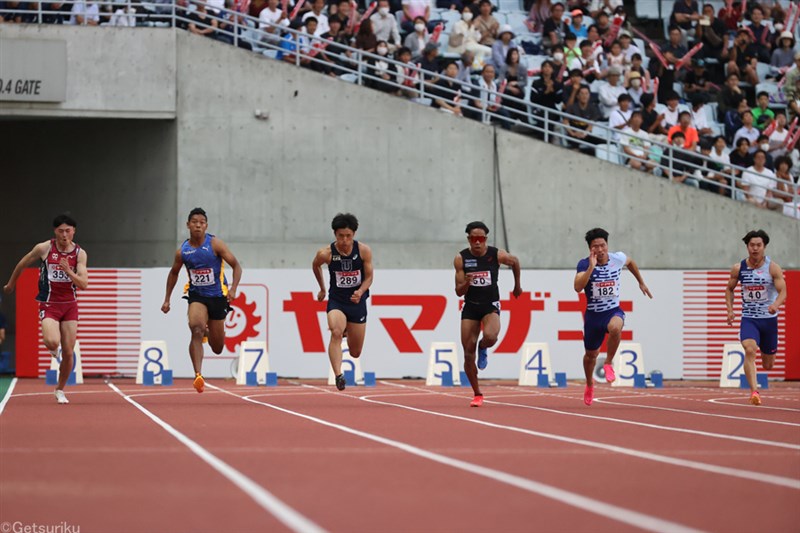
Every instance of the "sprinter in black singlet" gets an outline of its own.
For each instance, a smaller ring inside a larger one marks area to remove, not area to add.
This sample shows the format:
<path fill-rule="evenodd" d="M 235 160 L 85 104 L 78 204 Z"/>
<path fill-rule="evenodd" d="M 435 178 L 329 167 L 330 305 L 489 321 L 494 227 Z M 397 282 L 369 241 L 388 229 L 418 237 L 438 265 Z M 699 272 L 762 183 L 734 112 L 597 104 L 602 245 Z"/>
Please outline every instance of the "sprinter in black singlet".
<path fill-rule="evenodd" d="M 355 234 L 358 228 L 358 220 L 353 214 L 340 214 L 335 216 L 332 222 L 335 241 L 328 246 L 318 250 L 312 264 L 313 271 L 320 288 L 317 299 L 323 302 L 326 292 L 321 265 L 328 264 L 330 284 L 327 314 L 328 326 L 331 334 L 328 349 L 329 358 L 336 380 L 337 390 L 345 390 L 346 382 L 341 368 L 342 362 L 342 340 L 346 329 L 349 353 L 351 357 L 358 358 L 361 354 L 366 330 L 367 308 L 366 302 L 373 279 L 372 252 L 367 245 L 354 240 Z"/>
<path fill-rule="evenodd" d="M 474 392 L 474 397 L 470 405 L 479 408 L 483 402 L 483 396 L 480 390 L 478 380 L 478 369 L 485 369 L 488 363 L 488 349 L 496 343 L 500 328 L 499 314 L 500 310 L 499 292 L 497 283 L 500 263 L 512 267 L 515 283 L 513 294 L 515 298 L 522 294 L 520 282 L 520 265 L 518 259 L 504 250 L 487 245 L 488 228 L 483 222 L 478 221 L 467 224 L 466 231 L 470 247 L 463 250 L 455 257 L 454 264 L 456 275 L 456 294 L 465 298 L 461 319 L 461 339 L 465 357 L 464 368 Z M 484 335 L 478 343 L 482 327 Z M 476 347 L 478 351 L 478 359 L 476 367 Z"/>

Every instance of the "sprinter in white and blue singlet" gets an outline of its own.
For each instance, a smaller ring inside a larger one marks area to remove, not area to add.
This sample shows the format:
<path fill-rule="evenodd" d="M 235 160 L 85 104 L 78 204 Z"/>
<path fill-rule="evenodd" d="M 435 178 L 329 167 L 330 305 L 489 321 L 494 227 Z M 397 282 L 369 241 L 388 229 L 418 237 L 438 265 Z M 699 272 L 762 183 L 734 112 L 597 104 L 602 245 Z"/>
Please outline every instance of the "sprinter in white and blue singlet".
<path fill-rule="evenodd" d="M 482 222 L 477 221 L 467 224 L 466 230 L 469 247 L 459 252 L 454 259 L 456 295 L 465 297 L 461 317 L 461 340 L 464 351 L 464 370 L 472 386 L 474 397 L 469 406 L 476 407 L 482 406 L 484 398 L 479 386 L 478 377 L 478 369 L 486 369 L 488 362 L 488 349 L 496 343 L 500 329 L 500 301 L 498 285 L 499 266 L 503 264 L 512 268 L 515 283 L 512 295 L 516 298 L 522 294 L 520 279 L 520 264 L 518 259 L 504 250 L 487 245 L 488 227 Z M 478 342 L 482 329 L 483 335 Z M 476 348 L 478 356 L 476 365 Z"/>
<path fill-rule="evenodd" d="M 766 255 L 766 248 L 770 240 L 765 230 L 749 231 L 743 239 L 748 251 L 748 257 L 732 267 L 726 289 L 727 323 L 732 326 L 735 319 L 735 313 L 733 308 L 735 287 L 741 282 L 742 316 L 740 327 L 740 340 L 745 351 L 744 370 L 750 389 L 750 404 L 761 405 L 761 399 L 757 387 L 757 373 L 755 363 L 758 349 L 760 349 L 763 369 L 769 370 L 773 368 L 778 346 L 778 313 L 787 296 L 787 289 L 782 269 Z"/>
<path fill-rule="evenodd" d="M 189 279 L 184 291 L 189 304 L 188 309 L 188 322 L 191 333 L 189 352 L 195 374 L 193 385 L 199 394 L 203 392 L 205 383 L 202 375 L 203 347 L 203 340 L 206 335 L 213 353 L 220 354 L 224 348 L 225 333 L 224 324 L 229 308 L 229 302 L 235 299 L 242 273 L 242 269 L 236 258 L 221 239 L 207 232 L 208 225 L 206 212 L 201 208 L 195 208 L 190 212 L 187 223 L 190 236 L 176 252 L 174 261 L 166 282 L 166 295 L 161 310 L 165 313 L 169 313 L 171 294 L 177 282 L 182 265 L 186 267 Z M 233 268 L 233 282 L 229 287 L 224 271 L 223 260 Z"/>
<path fill-rule="evenodd" d="M 357 217 L 349 213 L 339 213 L 333 219 L 331 226 L 336 241 L 318 250 L 312 263 L 312 268 L 320 289 L 317 297 L 318 301 L 324 301 L 326 294 L 322 265 L 328 266 L 330 288 L 328 292 L 327 319 L 330 332 L 330 339 L 328 347 L 329 360 L 335 376 L 335 383 L 338 390 L 345 390 L 346 383 L 342 369 L 342 340 L 346 333 L 349 355 L 354 358 L 360 357 L 365 337 L 367 314 L 367 301 L 373 277 L 372 252 L 368 245 L 354 240 L 358 225 Z"/>
<path fill-rule="evenodd" d="M 612 362 L 619 345 L 625 318 L 625 314 L 620 307 L 620 286 L 621 270 L 626 267 L 635 277 L 643 294 L 652 298 L 635 262 L 623 252 L 608 253 L 608 232 L 601 228 L 593 228 L 586 233 L 585 239 L 590 251 L 589 257 L 580 260 L 577 266 L 577 271 L 574 281 L 575 292 L 585 291 L 587 299 L 587 307 L 584 318 L 584 344 L 585 352 L 583 363 L 586 380 L 584 399 L 585 405 L 591 405 L 593 400 L 594 384 L 593 375 L 597 357 L 606 335 L 608 335 L 607 357 L 603 367 L 607 383 L 616 380 Z"/>

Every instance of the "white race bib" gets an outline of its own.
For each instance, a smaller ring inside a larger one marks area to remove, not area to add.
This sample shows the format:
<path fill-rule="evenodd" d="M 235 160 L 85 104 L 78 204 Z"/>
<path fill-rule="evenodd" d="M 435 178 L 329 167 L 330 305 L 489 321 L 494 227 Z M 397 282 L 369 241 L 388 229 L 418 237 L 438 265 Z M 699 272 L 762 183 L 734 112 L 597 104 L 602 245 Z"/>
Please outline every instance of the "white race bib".
<path fill-rule="evenodd" d="M 361 271 L 338 272 L 335 272 L 336 286 L 339 288 L 352 288 L 357 287 L 361 285 Z"/>
<path fill-rule="evenodd" d="M 612 299 L 619 296 L 619 288 L 617 282 L 612 280 L 604 281 L 593 282 L 591 291 L 593 299 Z"/>
<path fill-rule="evenodd" d="M 61 267 L 60 264 L 48 263 L 48 280 L 51 282 L 71 282 L 70 278 L 67 274 Z"/>
<path fill-rule="evenodd" d="M 472 277 L 471 286 L 482 287 L 488 287 L 492 285 L 492 276 L 490 271 L 480 271 L 469 273 Z"/>
<path fill-rule="evenodd" d="M 201 269 L 190 269 L 190 278 L 192 286 L 209 286 L 214 285 L 215 282 L 212 268 L 205 268 Z"/>
<path fill-rule="evenodd" d="M 743 287 L 743 301 L 750 303 L 768 303 L 768 295 L 766 286 L 762 285 L 748 285 Z"/>

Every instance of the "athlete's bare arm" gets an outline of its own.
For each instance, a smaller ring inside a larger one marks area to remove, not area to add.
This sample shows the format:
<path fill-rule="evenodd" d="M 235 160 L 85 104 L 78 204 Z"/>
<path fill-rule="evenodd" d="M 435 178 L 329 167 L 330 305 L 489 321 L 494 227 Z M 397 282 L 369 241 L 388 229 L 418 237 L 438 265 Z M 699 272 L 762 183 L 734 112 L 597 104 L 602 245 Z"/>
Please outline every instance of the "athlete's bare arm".
<path fill-rule="evenodd" d="M 520 278 L 521 274 L 520 263 L 517 257 L 501 249 L 502 250 L 498 250 L 498 263 L 511 267 L 514 277 L 515 283 L 513 291 L 514 298 L 518 298 L 522 293 L 521 283 Z"/>
<path fill-rule="evenodd" d="M 62 258 L 59 265 L 66 275 L 69 276 L 74 285 L 80 289 L 85 290 L 88 286 L 87 254 L 84 249 L 80 249 L 77 259 L 76 271 L 74 273 L 70 267 L 67 258 Z"/>
<path fill-rule="evenodd" d="M 168 275 L 166 286 L 166 293 L 164 301 L 161 308 L 162 312 L 166 314 L 170 311 L 170 300 L 173 289 L 177 283 L 179 274 L 183 263 L 180 249 L 178 249 L 175 254 L 174 262 Z"/>
<path fill-rule="evenodd" d="M 770 275 L 772 276 L 774 285 L 778 293 L 776 300 L 768 308 L 768 312 L 774 315 L 785 301 L 787 297 L 787 288 L 781 267 L 776 262 L 771 262 L 770 267 Z"/>
<path fill-rule="evenodd" d="M 370 287 L 373 281 L 373 274 L 372 253 L 370 248 L 363 243 L 359 242 L 359 248 L 362 259 L 364 272 L 364 278 L 360 286 L 352 295 L 350 299 L 353 303 L 359 303 L 362 296 Z"/>
<path fill-rule="evenodd" d="M 593 271 L 597 264 L 597 256 L 595 252 L 591 251 L 588 259 L 589 261 L 589 268 L 585 271 L 577 273 L 574 280 L 574 290 L 579 293 L 584 290 L 590 279 Z"/>
<path fill-rule="evenodd" d="M 733 309 L 734 297 L 734 291 L 737 285 L 740 271 L 740 264 L 738 263 L 732 267 L 729 279 L 726 286 L 725 295 L 727 310 L 727 325 L 732 326 L 735 319 L 735 314 Z"/>
<path fill-rule="evenodd" d="M 639 284 L 639 287 L 643 294 L 647 296 L 652 299 L 653 297 L 645 283 L 636 263 L 629 257 L 627 257 L 625 265 L 628 269 L 634 276 Z"/>
<path fill-rule="evenodd" d="M 22 257 L 16 266 L 4 288 L 4 292 L 8 294 L 12 293 L 15 289 L 16 283 L 23 270 L 35 261 L 41 261 L 45 259 L 50 247 L 50 241 L 45 241 L 34 246 L 32 250 Z"/>
<path fill-rule="evenodd" d="M 317 296 L 317 301 L 323 301 L 325 298 L 326 291 L 323 274 L 321 269 L 323 265 L 329 264 L 331 260 L 331 250 L 329 246 L 328 247 L 324 247 L 318 250 L 312 262 L 312 269 L 320 289 Z"/>
<path fill-rule="evenodd" d="M 237 259 L 228 247 L 226 243 L 217 237 L 212 238 L 212 250 L 227 263 L 230 265 L 233 270 L 233 277 L 231 285 L 228 289 L 227 298 L 229 302 L 235 300 L 238 287 L 242 274 L 242 268 Z"/>
<path fill-rule="evenodd" d="M 455 277 L 455 291 L 458 296 L 464 296 L 467 292 L 472 282 L 473 275 L 465 273 L 463 266 L 463 259 L 461 255 L 457 254 L 454 260 L 454 267 L 456 272 Z"/>

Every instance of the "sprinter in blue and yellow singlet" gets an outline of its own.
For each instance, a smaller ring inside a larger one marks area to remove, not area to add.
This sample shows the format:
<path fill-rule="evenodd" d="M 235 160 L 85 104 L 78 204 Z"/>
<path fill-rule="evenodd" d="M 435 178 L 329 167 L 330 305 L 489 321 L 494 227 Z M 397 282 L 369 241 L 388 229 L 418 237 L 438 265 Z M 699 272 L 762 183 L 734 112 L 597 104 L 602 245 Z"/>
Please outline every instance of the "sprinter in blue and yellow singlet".
<path fill-rule="evenodd" d="M 318 301 L 324 301 L 326 293 L 322 265 L 328 266 L 330 288 L 328 292 L 327 318 L 330 335 L 328 350 L 329 358 L 335 377 L 336 388 L 341 391 L 345 389 L 346 383 L 342 369 L 342 341 L 346 331 L 349 355 L 354 358 L 360 357 L 365 337 L 367 313 L 366 303 L 373 278 L 372 251 L 367 245 L 354 240 L 358 225 L 358 221 L 355 215 L 338 213 L 334 218 L 331 226 L 336 240 L 329 245 L 318 250 L 312 263 L 312 268 L 320 289 L 317 297 Z"/>
<path fill-rule="evenodd" d="M 726 288 L 727 323 L 732 326 L 736 316 L 733 308 L 735 287 L 741 282 L 742 288 L 742 317 L 740 325 L 740 340 L 745 351 L 744 371 L 751 390 L 750 403 L 754 405 L 761 405 L 760 395 L 757 389 L 757 376 L 755 362 L 758 348 L 760 349 L 763 369 L 769 370 L 773 368 L 778 346 L 778 328 L 777 319 L 779 309 L 787 298 L 787 290 L 782 270 L 765 252 L 770 239 L 765 230 L 749 231 L 743 239 L 748 251 L 748 257 L 733 266 Z"/>
<path fill-rule="evenodd" d="M 168 276 L 165 299 L 161 309 L 165 313 L 169 313 L 171 294 L 177 282 L 181 267 L 185 265 L 189 278 L 185 291 L 185 297 L 189 302 L 188 319 L 191 336 L 189 351 L 195 374 L 194 386 L 197 392 L 203 392 L 205 383 L 202 374 L 203 348 L 203 339 L 207 334 L 209 344 L 214 353 L 219 354 L 223 351 L 225 336 L 224 323 L 229 308 L 228 304 L 236 297 L 236 292 L 242 273 L 240 264 L 224 242 L 216 236 L 207 233 L 207 216 L 203 208 L 195 208 L 190 212 L 187 223 L 190 236 L 176 252 L 174 262 Z M 233 282 L 229 287 L 225 276 L 223 260 L 233 268 Z"/>

